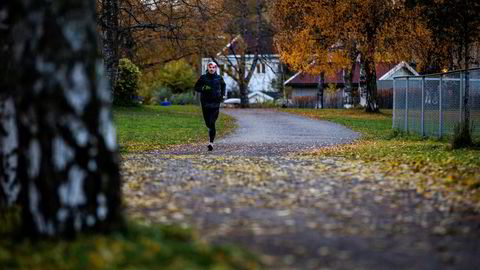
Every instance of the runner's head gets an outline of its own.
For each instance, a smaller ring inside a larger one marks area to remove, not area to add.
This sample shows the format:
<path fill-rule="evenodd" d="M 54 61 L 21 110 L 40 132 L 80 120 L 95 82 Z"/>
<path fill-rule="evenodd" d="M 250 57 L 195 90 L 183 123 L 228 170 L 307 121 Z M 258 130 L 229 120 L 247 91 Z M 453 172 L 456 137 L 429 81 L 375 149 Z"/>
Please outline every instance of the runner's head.
<path fill-rule="evenodd" d="M 216 70 L 217 66 L 215 62 L 212 61 L 207 64 L 207 69 L 209 74 L 215 74 L 216 72 Z"/>

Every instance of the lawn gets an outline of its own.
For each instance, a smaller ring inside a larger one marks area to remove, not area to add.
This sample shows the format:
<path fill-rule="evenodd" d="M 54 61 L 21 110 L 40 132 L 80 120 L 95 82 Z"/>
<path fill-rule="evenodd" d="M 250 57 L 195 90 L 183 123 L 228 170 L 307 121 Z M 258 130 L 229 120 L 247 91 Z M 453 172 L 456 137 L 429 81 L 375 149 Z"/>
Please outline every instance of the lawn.
<path fill-rule="evenodd" d="M 444 189 L 455 192 L 462 196 L 468 196 L 468 198 L 480 203 L 480 148 L 476 147 L 469 149 L 451 149 L 448 138 L 442 140 L 422 138 L 418 136 L 406 134 L 392 130 L 392 110 L 383 110 L 377 114 L 370 114 L 358 109 L 281 109 L 284 111 L 309 117 L 339 123 L 363 134 L 361 139 L 352 144 L 325 148 L 309 153 L 309 155 L 335 156 L 349 159 L 383 163 L 386 170 L 394 170 L 406 166 L 411 169 L 431 176 L 436 179 L 435 185 L 441 185 Z"/>
<path fill-rule="evenodd" d="M 0 269 L 89 269 L 93 270 L 100 269 L 164 269 L 168 270 L 187 269 L 197 270 L 204 269 L 261 269 L 259 262 L 250 254 L 235 247 L 223 246 L 210 246 L 196 240 L 196 236 L 189 230 L 171 226 L 128 224 L 128 230 L 120 231 L 106 235 L 99 234 L 95 235 L 82 235 L 73 240 L 42 240 L 35 242 L 17 237 L 13 240 L 11 232 L 5 231 L 5 216 L 0 216 L 0 239 Z"/>
<path fill-rule="evenodd" d="M 186 105 L 184 106 L 149 106 L 127 107 L 114 107 L 114 117 L 117 130 L 117 137 L 121 152 L 138 152 L 152 150 L 164 149 L 174 145 L 190 143 L 208 142 L 208 133 L 203 120 L 201 109 L 199 106 L 194 106 Z M 217 137 L 225 135 L 232 131 L 235 127 L 234 119 L 228 115 L 220 114 L 217 124 Z"/>

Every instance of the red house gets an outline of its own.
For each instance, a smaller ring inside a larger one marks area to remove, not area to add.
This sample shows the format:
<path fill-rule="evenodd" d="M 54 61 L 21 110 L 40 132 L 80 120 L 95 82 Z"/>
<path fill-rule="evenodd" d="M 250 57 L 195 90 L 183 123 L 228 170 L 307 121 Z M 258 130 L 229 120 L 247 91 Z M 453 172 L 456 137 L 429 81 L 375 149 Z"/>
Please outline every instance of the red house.
<path fill-rule="evenodd" d="M 324 107 L 346 107 L 358 104 L 365 106 L 365 98 L 364 93 L 358 93 L 358 89 L 360 78 L 360 64 L 357 62 L 353 76 L 353 93 L 345 93 L 344 89 L 345 85 L 344 76 L 344 70 L 339 70 L 335 75 L 325 76 L 324 85 Z M 284 82 L 284 85 L 292 88 L 291 98 L 293 102 L 302 107 L 318 107 L 316 100 L 318 89 L 318 84 L 321 76 L 308 74 L 300 71 Z M 379 63 L 376 66 L 377 85 L 379 92 L 386 91 L 391 93 L 393 88 L 393 79 L 395 76 L 414 75 L 419 75 L 410 65 L 403 61 L 397 64 Z M 389 107 L 388 104 L 380 105 L 382 107 Z M 331 89 L 336 89 L 336 91 L 331 91 Z"/>

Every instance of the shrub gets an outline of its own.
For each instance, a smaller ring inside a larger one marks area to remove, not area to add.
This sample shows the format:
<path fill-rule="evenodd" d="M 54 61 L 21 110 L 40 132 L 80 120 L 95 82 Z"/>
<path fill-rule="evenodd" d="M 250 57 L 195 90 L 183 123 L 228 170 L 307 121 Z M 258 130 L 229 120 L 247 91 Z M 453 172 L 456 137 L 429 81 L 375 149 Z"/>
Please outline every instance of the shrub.
<path fill-rule="evenodd" d="M 194 95 L 190 92 L 186 93 L 184 93 L 173 95 L 171 99 L 172 103 L 173 104 L 177 105 L 196 104 L 197 102 L 197 101 Z"/>
<path fill-rule="evenodd" d="M 172 91 L 167 87 L 161 85 L 157 85 L 152 91 L 153 92 L 154 100 L 156 104 L 159 104 L 165 100 L 171 100 L 172 95 Z"/>
<path fill-rule="evenodd" d="M 155 101 L 155 96 L 154 98 L 153 93 L 149 92 L 147 93 L 143 96 L 144 100 L 143 98 L 143 102 L 142 104 L 146 105 L 150 105 L 154 104 L 156 100 Z"/>
<path fill-rule="evenodd" d="M 163 68 L 158 71 L 157 82 L 158 83 L 171 89 L 174 94 L 185 93 L 192 90 L 197 79 L 197 76 L 193 68 L 186 62 L 182 60 L 177 61 L 173 61 L 166 64 Z"/>
<path fill-rule="evenodd" d="M 138 67 L 129 60 L 130 59 L 122 58 L 119 63 L 117 79 L 114 92 L 114 98 L 113 102 L 117 105 L 128 106 L 134 105 L 137 103 L 135 99 L 138 94 L 141 73 Z"/>

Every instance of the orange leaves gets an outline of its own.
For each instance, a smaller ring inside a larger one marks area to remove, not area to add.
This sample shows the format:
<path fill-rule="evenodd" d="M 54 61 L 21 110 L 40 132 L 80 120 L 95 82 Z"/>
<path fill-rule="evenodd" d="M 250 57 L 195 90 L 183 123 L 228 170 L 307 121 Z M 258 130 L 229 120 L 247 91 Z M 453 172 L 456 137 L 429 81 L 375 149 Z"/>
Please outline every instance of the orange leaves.
<path fill-rule="evenodd" d="M 347 57 L 348 50 L 358 50 L 369 58 L 377 57 L 377 61 L 409 60 L 413 58 L 420 58 L 422 50 L 429 42 L 429 33 L 418 15 L 418 10 L 410 9 L 404 6 L 402 1 L 383 0 L 379 1 L 367 0 L 313 1 L 301 0 L 302 1 L 280 0 L 272 7 L 271 16 L 277 27 L 276 44 L 279 49 L 281 58 L 295 69 L 317 74 L 323 71 L 335 71 L 348 65 L 352 60 Z M 315 69 L 310 65 L 315 60 Z M 351 48 L 347 46 L 354 44 Z"/>

